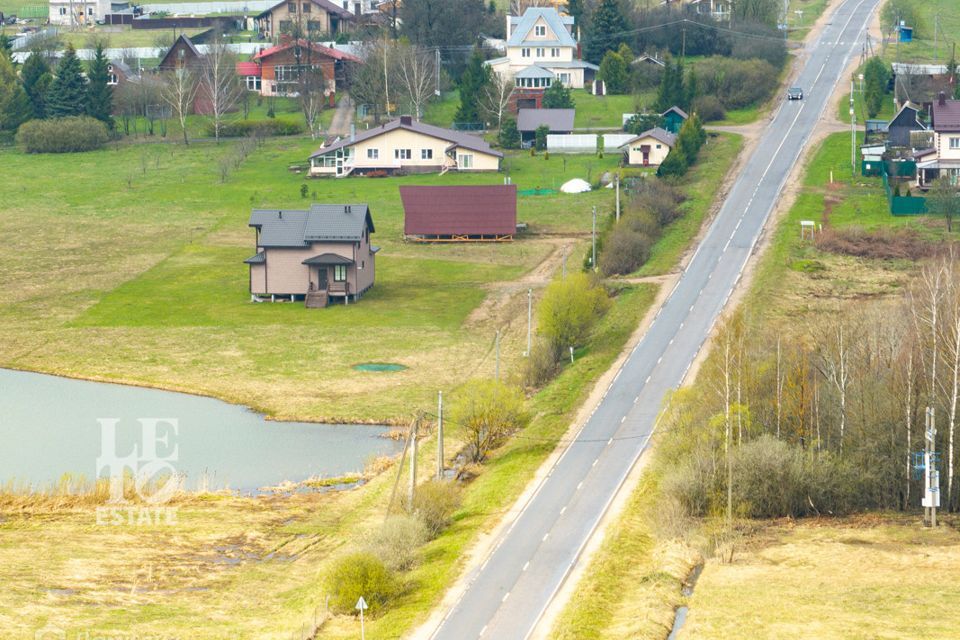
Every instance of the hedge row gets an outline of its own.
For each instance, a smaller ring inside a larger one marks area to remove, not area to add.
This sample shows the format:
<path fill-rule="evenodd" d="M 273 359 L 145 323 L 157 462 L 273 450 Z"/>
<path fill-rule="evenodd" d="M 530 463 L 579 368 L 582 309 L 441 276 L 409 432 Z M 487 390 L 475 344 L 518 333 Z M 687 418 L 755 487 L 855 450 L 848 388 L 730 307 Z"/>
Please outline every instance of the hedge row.
<path fill-rule="evenodd" d="M 303 124 L 294 121 L 275 119 L 253 121 L 243 120 L 222 123 L 220 129 L 220 137 L 245 137 L 259 134 L 265 136 L 282 136 L 297 135 L 303 133 L 305 129 Z M 207 124 L 207 134 L 212 137 L 216 134 L 212 122 Z"/>
<path fill-rule="evenodd" d="M 102 147 L 109 139 L 109 134 L 103 122 L 87 116 L 72 116 L 69 117 L 28 121 L 19 127 L 16 137 L 17 143 L 28 153 L 61 153 L 90 151 Z"/>

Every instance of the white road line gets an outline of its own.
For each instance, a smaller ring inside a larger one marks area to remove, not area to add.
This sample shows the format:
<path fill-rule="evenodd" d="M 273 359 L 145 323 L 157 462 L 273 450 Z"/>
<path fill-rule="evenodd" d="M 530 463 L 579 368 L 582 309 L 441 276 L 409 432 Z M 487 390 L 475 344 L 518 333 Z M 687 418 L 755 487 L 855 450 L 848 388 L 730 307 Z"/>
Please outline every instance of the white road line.
<path fill-rule="evenodd" d="M 546 533 L 545 533 L 542 539 L 542 542 L 545 542 L 549 537 L 550 533 L 548 532 Z"/>
<path fill-rule="evenodd" d="M 530 562 L 528 561 L 523 565 L 522 570 L 524 572 L 528 569 Z"/>
<path fill-rule="evenodd" d="M 567 508 L 567 506 L 565 506 L 561 509 L 560 514 L 562 516 L 564 514 Z"/>
<path fill-rule="evenodd" d="M 581 482 L 583 481 L 579 482 L 576 488 L 576 490 L 580 490 L 582 488 L 583 482 Z"/>
<path fill-rule="evenodd" d="M 596 459 L 595 459 L 591 466 L 594 467 L 596 466 L 599 461 L 599 458 L 598 458 Z"/>
<path fill-rule="evenodd" d="M 510 592 L 508 591 L 503 597 L 501 601 L 503 603 L 505 603 L 509 597 L 510 596 Z"/>

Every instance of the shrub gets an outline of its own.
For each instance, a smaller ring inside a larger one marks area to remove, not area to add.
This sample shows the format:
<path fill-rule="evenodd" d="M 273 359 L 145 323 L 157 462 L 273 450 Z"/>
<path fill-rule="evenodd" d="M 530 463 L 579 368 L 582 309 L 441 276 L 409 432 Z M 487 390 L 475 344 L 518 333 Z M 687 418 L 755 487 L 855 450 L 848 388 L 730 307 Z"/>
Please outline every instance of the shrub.
<path fill-rule="evenodd" d="M 538 309 L 538 330 L 558 352 L 571 346 L 575 347 L 583 344 L 589 335 L 594 325 L 609 307 L 610 301 L 604 288 L 593 278 L 583 273 L 574 273 L 561 280 L 554 280 L 546 289 Z"/>
<path fill-rule="evenodd" d="M 726 116 L 726 112 L 722 104 L 718 98 L 712 95 L 703 95 L 696 98 L 693 103 L 693 112 L 700 116 L 702 120 L 707 122 L 723 120 Z"/>
<path fill-rule="evenodd" d="M 452 516 L 460 506 L 462 498 L 461 489 L 455 482 L 432 480 L 417 486 L 412 507 L 413 514 L 422 524 L 428 536 L 432 538 L 440 534 L 449 524 Z"/>
<path fill-rule="evenodd" d="M 507 117 L 503 121 L 498 135 L 498 139 L 500 146 L 506 149 L 518 149 L 521 143 L 520 134 L 517 126 L 516 119 Z"/>
<path fill-rule="evenodd" d="M 523 375 L 524 384 L 529 387 L 538 388 L 549 382 L 558 371 L 558 352 L 546 339 L 540 337 L 532 343 L 531 352 L 526 360 Z"/>
<path fill-rule="evenodd" d="M 98 120 L 87 116 L 73 116 L 69 117 L 28 121 L 19 127 L 16 137 L 17 143 L 28 153 L 61 153 L 90 151 L 100 148 L 108 141 L 109 135 L 106 126 Z"/>
<path fill-rule="evenodd" d="M 630 274 L 648 260 L 652 244 L 652 240 L 647 236 L 632 229 L 624 218 L 614 228 L 609 237 L 605 242 L 604 249 L 599 259 L 599 265 L 604 276 Z"/>
<path fill-rule="evenodd" d="M 297 135 L 304 132 L 304 125 L 296 121 L 277 119 L 267 120 L 243 120 L 221 123 L 220 137 L 244 137 L 253 135 L 270 136 L 282 136 Z M 214 136 L 213 122 L 207 124 L 207 135 Z"/>
<path fill-rule="evenodd" d="M 547 146 L 547 137 L 550 132 L 549 126 L 544 124 L 537 127 L 535 131 L 535 135 L 534 148 L 537 150 L 546 150 Z"/>
<path fill-rule="evenodd" d="M 759 104 L 771 96 L 778 85 L 778 74 L 773 65 L 763 60 L 742 60 L 720 57 L 710 57 L 699 62 L 697 66 L 698 90 L 701 95 L 715 95 L 726 109 L 737 109 Z"/>
<path fill-rule="evenodd" d="M 390 570 L 382 560 L 372 553 L 357 551 L 341 557 L 334 562 L 326 578 L 326 587 L 330 597 L 330 607 L 334 612 L 344 614 L 356 614 L 355 606 L 361 595 L 369 605 L 368 615 L 375 616 L 386 608 L 391 600 L 400 593 L 400 584 L 394 572 Z"/>
<path fill-rule="evenodd" d="M 387 519 L 381 528 L 372 535 L 368 543 L 369 551 L 381 561 L 389 569 L 395 571 L 403 571 L 412 567 L 416 559 L 416 550 L 428 540 L 430 536 L 426 525 L 421 519 L 407 515 L 394 515 Z"/>
<path fill-rule="evenodd" d="M 657 175 L 663 177 L 679 177 L 684 175 L 688 169 L 688 163 L 682 152 L 678 147 L 670 151 L 658 169 Z"/>
<path fill-rule="evenodd" d="M 673 186 L 662 181 L 648 179 L 641 182 L 636 190 L 636 194 L 630 204 L 649 210 L 655 217 L 657 223 L 661 226 L 665 226 L 680 216 L 679 206 L 685 199 L 684 194 Z"/>
<path fill-rule="evenodd" d="M 511 433 L 525 426 L 529 420 L 524 408 L 524 397 L 520 390 L 492 380 L 474 380 L 465 384 L 457 394 L 452 413 L 452 422 L 461 426 L 468 446 L 467 456 L 471 461 L 479 463 Z"/>

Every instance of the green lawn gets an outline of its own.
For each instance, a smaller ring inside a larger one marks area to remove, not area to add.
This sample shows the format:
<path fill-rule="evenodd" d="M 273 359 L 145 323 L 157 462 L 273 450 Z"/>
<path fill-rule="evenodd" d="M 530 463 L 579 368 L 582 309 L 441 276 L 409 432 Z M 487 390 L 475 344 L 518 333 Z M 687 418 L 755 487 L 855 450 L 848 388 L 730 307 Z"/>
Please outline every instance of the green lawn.
<path fill-rule="evenodd" d="M 808 34 L 812 26 L 820 16 L 824 12 L 831 0 L 790 0 L 788 8 L 788 16 L 787 21 L 789 32 L 789 39 L 796 41 L 802 41 Z M 801 10 L 802 14 L 796 12 Z"/>
<path fill-rule="evenodd" d="M 574 127 L 579 128 L 622 128 L 622 113 L 636 113 L 652 109 L 652 105 L 655 100 L 655 94 L 650 92 L 638 95 L 617 95 L 595 96 L 584 90 L 573 90 L 572 95 L 576 108 Z"/>
<path fill-rule="evenodd" d="M 890 62 L 898 60 L 904 62 L 945 64 L 950 60 L 952 43 L 960 29 L 960 4 L 950 0 L 902 0 L 911 7 L 918 20 L 917 24 L 906 26 L 913 26 L 913 41 L 909 43 L 890 42 L 885 44 L 883 49 L 884 57 Z M 934 34 L 937 13 L 939 13 L 940 33 L 935 43 Z"/>
<path fill-rule="evenodd" d="M 402 242 L 402 213 L 397 188 L 400 184 L 501 184 L 504 174 L 432 175 L 385 179 L 308 180 L 287 170 L 290 164 L 302 163 L 317 143 L 308 139 L 272 139 L 220 184 L 219 157 L 232 153 L 236 143 L 118 145 L 102 151 L 72 156 L 26 156 L 10 149 L 0 152 L 7 179 L 0 191 L 5 204 L 0 226 L 12 240 L 0 320 L 9 337 L 0 348 L 1 365 L 194 391 L 253 406 L 273 415 L 308 419 L 401 420 L 440 388 L 454 386 L 490 361 L 494 332 L 521 309 L 476 312 L 482 301 L 544 259 L 556 245 L 535 238 L 507 244 L 424 246 Z M 245 226 L 252 206 L 303 207 L 311 201 L 370 203 L 377 229 L 374 240 L 379 246 L 377 285 L 359 304 L 316 312 L 291 304 L 249 304 L 246 258 L 253 253 L 253 233 Z M 520 197 L 519 216 L 535 232 L 580 236 L 589 232 L 591 206 L 608 207 L 613 193 L 599 190 L 587 194 Z M 516 153 L 503 163 L 519 188 L 554 187 L 573 176 L 597 179 L 602 171 L 613 169 L 618 159 L 580 156 L 545 158 Z M 505 368 L 519 359 L 526 330 L 514 322 L 504 334 Z M 353 364 L 372 361 L 400 362 L 411 368 L 385 378 L 351 370 Z M 59 178 L 56 182 L 34 180 L 56 165 Z M 303 184 L 310 189 L 306 200 L 299 195 Z"/>
<path fill-rule="evenodd" d="M 141 48 L 156 47 L 162 44 L 169 46 L 173 36 L 171 30 L 134 30 L 126 26 L 122 31 L 109 31 L 99 28 L 71 31 L 65 28 L 58 29 L 58 37 L 64 45 L 72 43 L 76 49 L 93 48 L 101 40 L 106 48 Z M 183 34 L 191 37 L 209 29 L 178 29 L 177 34 Z"/>

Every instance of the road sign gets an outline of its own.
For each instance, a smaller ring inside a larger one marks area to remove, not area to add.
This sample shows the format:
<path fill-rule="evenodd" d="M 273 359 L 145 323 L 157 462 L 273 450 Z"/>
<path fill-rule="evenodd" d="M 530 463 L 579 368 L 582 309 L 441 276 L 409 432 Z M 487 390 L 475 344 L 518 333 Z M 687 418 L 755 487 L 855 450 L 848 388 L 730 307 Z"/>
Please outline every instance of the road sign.
<path fill-rule="evenodd" d="M 364 611 L 369 608 L 366 602 L 361 594 L 354 609 L 359 610 L 360 614 L 361 632 L 361 640 L 365 640 L 364 619 Z"/>

